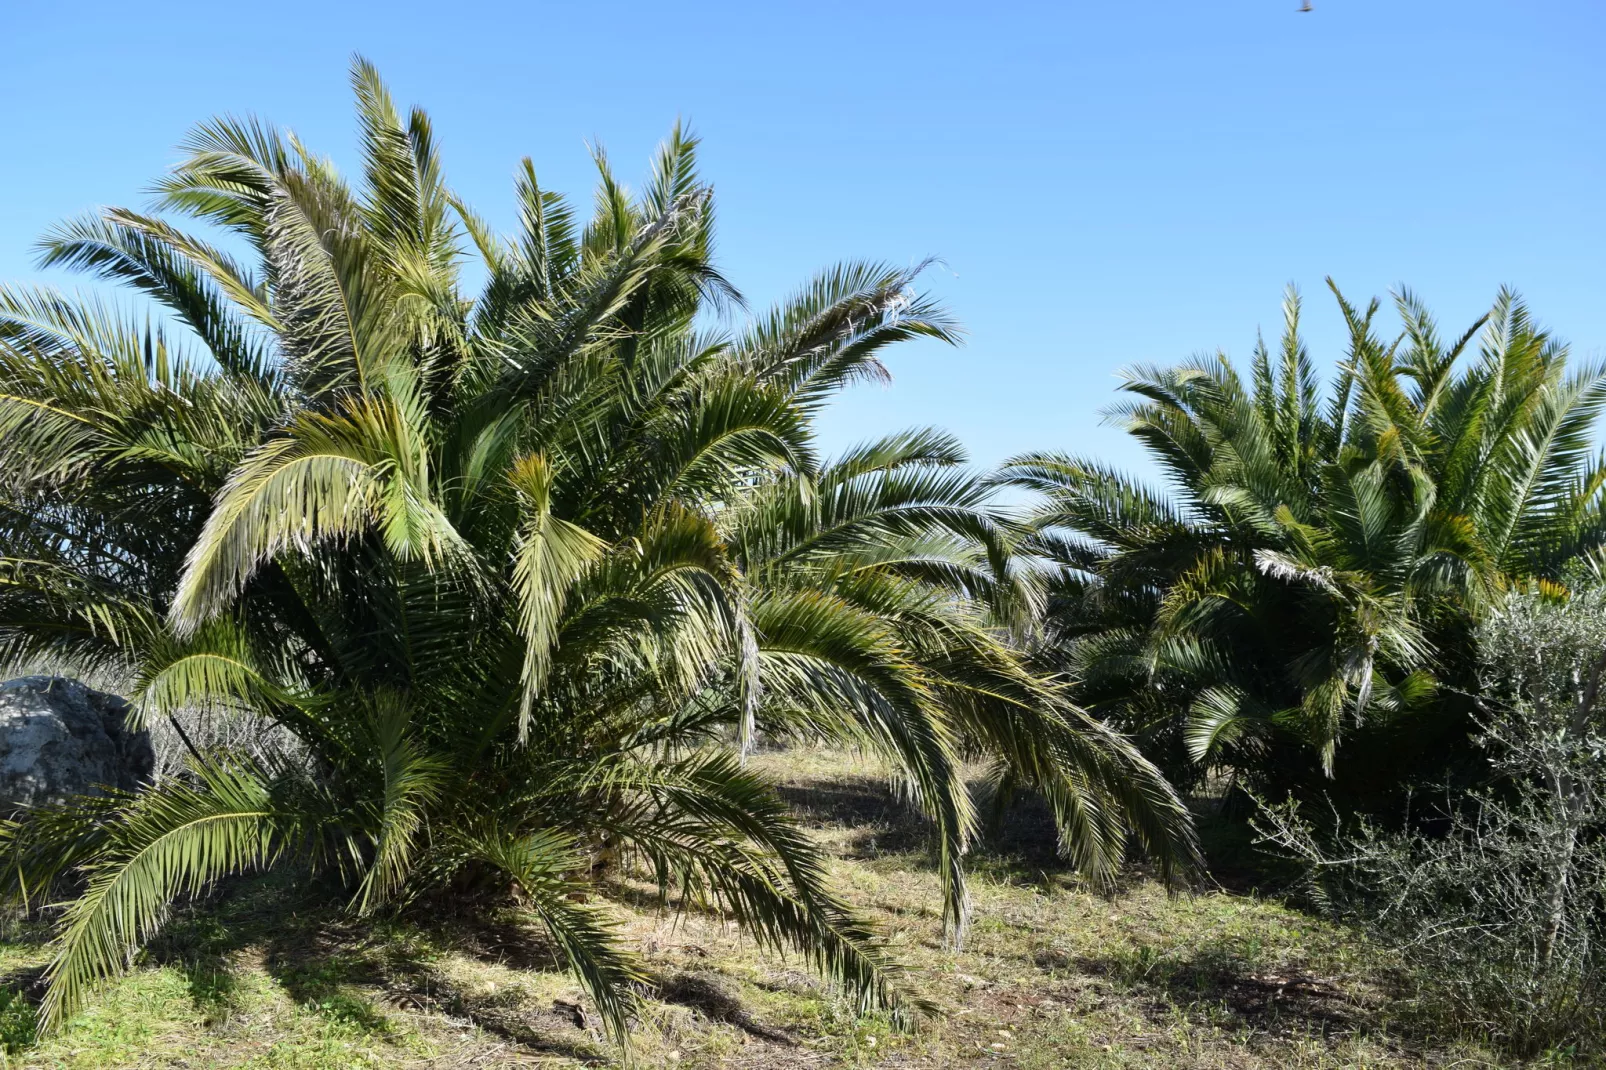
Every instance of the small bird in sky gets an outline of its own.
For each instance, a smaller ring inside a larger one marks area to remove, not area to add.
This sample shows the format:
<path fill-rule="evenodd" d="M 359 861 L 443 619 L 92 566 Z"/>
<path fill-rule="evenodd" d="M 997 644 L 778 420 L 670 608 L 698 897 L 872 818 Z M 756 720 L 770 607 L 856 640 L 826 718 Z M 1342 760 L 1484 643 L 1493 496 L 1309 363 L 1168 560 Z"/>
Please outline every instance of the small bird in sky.
<path fill-rule="evenodd" d="M 1297 10 L 1301 12 L 1310 12 L 1314 9 L 1310 0 L 1303 0 L 1301 7 Z"/>

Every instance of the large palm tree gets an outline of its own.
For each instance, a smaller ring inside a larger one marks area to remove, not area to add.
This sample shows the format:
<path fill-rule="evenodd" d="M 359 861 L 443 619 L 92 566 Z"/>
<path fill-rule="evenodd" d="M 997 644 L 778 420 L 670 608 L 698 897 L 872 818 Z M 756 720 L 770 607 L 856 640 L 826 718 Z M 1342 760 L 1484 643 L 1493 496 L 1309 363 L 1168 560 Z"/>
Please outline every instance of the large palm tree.
<path fill-rule="evenodd" d="M 1360 311 L 1333 289 L 1349 331 L 1349 348 L 1324 388 L 1299 333 L 1300 298 L 1290 290 L 1280 346 L 1256 345 L 1247 384 L 1225 357 L 1127 372 L 1123 389 L 1137 397 L 1112 415 L 1141 442 L 1167 480 L 1161 492 L 1088 460 L 1055 453 L 1028 454 L 1005 464 L 999 479 L 1039 492 L 1031 548 L 1051 566 L 1047 654 L 1076 679 L 1080 700 L 1143 737 L 1176 777 L 1193 780 L 1213 764 L 1258 778 L 1284 779 L 1307 754 L 1330 776 L 1340 740 L 1359 725 L 1398 724 L 1431 705 L 1437 679 L 1463 668 L 1468 622 L 1513 583 L 1559 581 L 1570 560 L 1599 554 L 1606 540 L 1601 491 L 1606 469 L 1593 456 L 1592 429 L 1606 399 L 1606 380 L 1598 367 L 1568 372 L 1565 348 L 1536 327 L 1518 298 L 1503 291 L 1490 313 L 1448 346 L 1420 302 L 1406 291 L 1395 296 L 1403 329 L 1388 341 L 1374 328 L 1377 301 Z M 1462 359 L 1481 331 L 1479 355 Z"/>
<path fill-rule="evenodd" d="M 44 260 L 133 286 L 158 302 L 162 326 L 132 324 L 104 305 L 30 289 L 0 294 L 0 657 L 128 672 L 147 717 L 196 706 L 249 711 L 286 729 L 297 744 L 263 759 L 196 747 L 188 772 L 135 793 L 35 809 L 7 827 L 8 877 L 19 894 L 65 880 L 80 890 L 63 915 L 43 1016 L 57 1026 L 160 925 L 169 902 L 230 874 L 293 860 L 331 874 L 358 913 L 394 908 L 435 890 L 516 896 L 542 919 L 619 1038 L 641 965 L 588 897 L 626 873 L 645 873 L 681 902 L 718 904 L 769 946 L 796 946 L 867 1004 L 908 1005 L 872 932 L 826 885 L 821 855 L 744 755 L 757 735 L 843 738 L 882 751 L 935 823 L 949 930 L 957 939 L 967 914 L 962 860 L 975 826 L 961 759 L 981 753 L 1054 804 L 1066 852 L 1091 872 L 1109 872 L 1134 834 L 1168 866 L 1191 852 L 1186 814 L 1154 766 L 1025 663 L 1004 640 L 1033 610 L 1033 591 L 1011 560 L 1011 531 L 946 435 L 906 432 L 821 460 L 811 417 L 844 383 L 881 374 L 880 351 L 908 337 L 955 338 L 954 324 L 912 286 L 916 271 L 853 263 L 824 273 L 791 301 L 734 334 L 719 325 L 740 298 L 711 262 L 712 195 L 695 171 L 696 141 L 678 129 L 661 149 L 644 192 L 630 196 L 600 155 L 596 209 L 586 225 L 524 165 L 517 182 L 520 229 L 504 240 L 449 192 L 426 115 L 400 116 L 372 68 L 355 64 L 364 174 L 356 189 L 292 136 L 251 121 L 203 124 L 159 190 L 158 215 L 116 210 L 59 228 L 44 243 Z M 178 229 L 173 214 L 221 228 L 223 245 Z M 460 277 L 472 249 L 486 282 L 470 300 Z"/>

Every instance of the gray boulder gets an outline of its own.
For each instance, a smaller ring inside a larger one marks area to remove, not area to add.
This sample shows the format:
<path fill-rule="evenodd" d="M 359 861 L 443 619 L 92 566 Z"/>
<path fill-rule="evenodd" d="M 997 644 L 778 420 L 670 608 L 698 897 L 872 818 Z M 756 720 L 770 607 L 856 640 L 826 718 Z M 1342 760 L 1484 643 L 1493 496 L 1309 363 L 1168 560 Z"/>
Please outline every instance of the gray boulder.
<path fill-rule="evenodd" d="M 0 809 L 61 799 L 75 794 L 101 794 L 104 786 L 131 790 L 151 777 L 155 758 L 149 731 L 129 728 L 130 705 L 118 696 L 94 690 L 76 680 L 52 676 L 28 676 L 0 683 Z"/>

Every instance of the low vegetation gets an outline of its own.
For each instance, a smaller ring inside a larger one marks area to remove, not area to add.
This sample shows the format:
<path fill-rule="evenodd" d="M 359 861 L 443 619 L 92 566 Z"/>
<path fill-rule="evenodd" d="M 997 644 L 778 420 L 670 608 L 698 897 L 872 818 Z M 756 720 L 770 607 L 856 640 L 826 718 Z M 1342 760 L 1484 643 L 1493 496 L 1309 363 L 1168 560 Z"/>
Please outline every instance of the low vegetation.
<path fill-rule="evenodd" d="M 915 1032 L 900 1032 L 883 1015 L 864 1016 L 794 959 L 762 952 L 726 916 L 658 910 L 646 884 L 611 908 L 643 951 L 652 981 L 632 1029 L 644 1065 L 699 1067 L 945 1067 L 949 1066 L 1263 1068 L 1502 1066 L 1502 1058 L 1476 1045 L 1421 1031 L 1393 959 L 1353 932 L 1252 892 L 1207 886 L 1180 894 L 1135 871 L 1110 890 L 1087 887 L 1043 846 L 1053 826 L 1045 812 L 1029 807 L 974 860 L 971 879 L 977 917 L 962 952 L 944 944 L 931 826 L 892 794 L 884 765 L 846 752 L 809 749 L 756 755 L 754 762 L 775 777 L 829 857 L 832 881 L 876 923 L 910 971 L 906 981 L 939 1007 Z M 354 923 L 289 876 L 233 882 L 215 899 L 181 910 L 135 969 L 86 1010 L 69 1031 L 31 1044 L 26 1011 L 0 1018 L 15 1067 L 147 1067 L 577 1066 L 612 1058 L 588 999 L 552 955 L 534 918 L 515 908 L 433 922 Z M 9 992 L 27 988 L 48 952 L 13 929 L 2 960 Z"/>

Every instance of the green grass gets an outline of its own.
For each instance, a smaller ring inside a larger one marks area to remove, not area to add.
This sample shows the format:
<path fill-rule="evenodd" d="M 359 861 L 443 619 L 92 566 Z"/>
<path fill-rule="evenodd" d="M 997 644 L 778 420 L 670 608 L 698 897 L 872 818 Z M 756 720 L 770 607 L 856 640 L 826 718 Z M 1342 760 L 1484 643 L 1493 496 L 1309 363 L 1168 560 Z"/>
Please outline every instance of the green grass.
<path fill-rule="evenodd" d="M 834 852 L 838 885 L 879 921 L 915 985 L 942 1010 L 914 1033 L 898 1033 L 878 1018 L 858 1018 L 797 963 L 760 955 L 725 919 L 622 910 L 627 927 L 650 955 L 663 997 L 648 1001 L 634 1044 L 643 1065 L 687 1067 L 1011 1067 L 1386 1068 L 1503 1065 L 1478 1047 L 1435 1043 L 1408 1028 L 1410 1009 L 1391 987 L 1388 963 L 1352 934 L 1257 896 L 1214 889 L 1176 895 L 1138 874 L 1105 893 L 1079 885 L 1045 852 L 1042 816 L 1021 812 L 974 864 L 974 921 L 962 952 L 941 941 L 939 881 L 927 858 L 924 827 L 892 800 L 877 769 L 838 752 L 797 751 L 762 757 Z M 46 953 L 37 931 L 13 927 L 0 947 L 0 1039 L 7 1066 L 280 1068 L 578 1066 L 612 1061 L 576 987 L 553 963 L 538 934 L 514 911 L 483 918 L 428 911 L 437 920 L 360 926 L 317 907 L 317 892 L 281 878 L 235 884 L 212 902 L 180 911 L 134 972 L 107 990 L 61 1035 L 34 1042 L 31 1000 Z"/>

